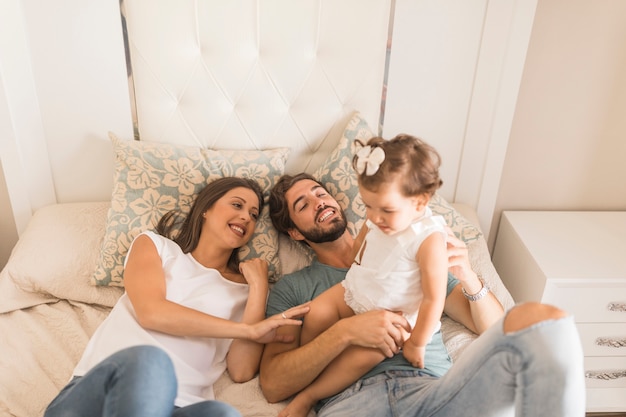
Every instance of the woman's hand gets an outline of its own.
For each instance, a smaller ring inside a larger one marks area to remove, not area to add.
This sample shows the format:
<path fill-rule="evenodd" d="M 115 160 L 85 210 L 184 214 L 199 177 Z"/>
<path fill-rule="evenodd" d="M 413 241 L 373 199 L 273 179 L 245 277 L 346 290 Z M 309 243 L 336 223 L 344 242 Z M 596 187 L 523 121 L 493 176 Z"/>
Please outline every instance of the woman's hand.
<path fill-rule="evenodd" d="M 275 342 L 284 342 L 288 343 L 293 341 L 293 336 L 282 335 L 278 335 L 276 331 L 280 326 L 293 325 L 299 326 L 303 323 L 295 318 L 300 318 L 309 311 L 309 303 L 305 303 L 287 310 L 282 313 L 277 314 L 259 322 L 249 325 L 249 340 L 264 344 Z"/>
<path fill-rule="evenodd" d="M 265 260 L 258 258 L 253 258 L 255 259 L 250 259 L 240 262 L 239 266 L 239 270 L 248 284 L 249 285 L 261 284 L 267 287 L 268 285 L 268 264 Z"/>
<path fill-rule="evenodd" d="M 464 325 L 477 334 L 481 334 L 504 314 L 504 309 L 493 293 L 489 293 L 478 302 L 469 302 L 463 294 L 461 288 L 470 294 L 477 294 L 483 287 L 483 282 L 471 267 L 467 245 L 459 239 L 448 229 L 448 237 L 447 241 L 449 270 L 460 282 L 446 299 L 444 310 L 446 314 L 454 320 Z"/>
<path fill-rule="evenodd" d="M 449 270 L 461 283 L 465 283 L 467 281 L 477 281 L 476 273 L 472 270 L 469 258 L 469 252 L 467 246 L 464 241 L 456 237 L 450 228 L 447 228 L 448 235 L 447 238 L 447 244 L 448 262 Z"/>

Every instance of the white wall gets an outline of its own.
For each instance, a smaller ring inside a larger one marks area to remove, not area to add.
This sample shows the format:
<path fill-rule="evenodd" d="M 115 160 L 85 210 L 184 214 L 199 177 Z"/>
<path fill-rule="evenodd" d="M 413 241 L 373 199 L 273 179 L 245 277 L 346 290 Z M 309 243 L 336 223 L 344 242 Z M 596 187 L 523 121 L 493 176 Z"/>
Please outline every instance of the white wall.
<path fill-rule="evenodd" d="M 0 247 L 0 268 L 2 268 L 6 263 L 13 247 L 18 238 L 17 230 L 16 229 L 12 209 L 9 203 L 9 198 L 1 162 L 0 160 L 0 213 L 3 213 L 0 217 L 0 228 L 1 232 Z"/>
<path fill-rule="evenodd" d="M 492 225 L 496 228 L 502 210 L 626 210 L 626 2 L 622 0 L 539 0 L 500 186 Z M 495 236 L 493 232 L 489 239 L 492 246 Z"/>
<path fill-rule="evenodd" d="M 132 127 L 119 4 L 117 0 L 63 0 L 48 2 L 37 0 L 21 0 L 31 56 L 34 81 L 36 86 L 54 182 L 63 186 L 57 186 L 56 193 L 58 202 L 89 201 L 101 201 L 109 199 L 112 185 L 112 152 L 106 131 L 113 131 L 123 137 L 132 137 Z"/>
<path fill-rule="evenodd" d="M 3 218 L 12 219 L 12 224 L 1 224 L 0 267 L 4 265 L 18 236 L 25 228 L 33 212 L 43 206 L 58 202 L 109 200 L 112 183 L 113 156 L 106 132 L 111 130 L 125 137 L 133 137 L 119 7 L 117 1 L 65 0 L 46 2 L 35 0 L 3 0 L 0 5 L 0 161 L 3 171 L 0 204 Z"/>
<path fill-rule="evenodd" d="M 383 131 L 384 137 L 390 138 L 399 133 L 410 133 L 421 137 L 436 147 L 442 156 L 441 174 L 444 181 L 440 194 L 450 202 L 463 203 L 475 208 L 484 234 L 489 237 L 505 153 L 508 141 L 534 16 L 537 0 L 514 2 L 507 0 L 468 0 L 463 2 L 434 0 L 396 0 L 396 11 L 393 24 L 393 35 Z"/>
<path fill-rule="evenodd" d="M 469 0 L 461 2 L 451 10 L 449 1 L 436 1 L 396 0 L 396 10 L 390 60 L 389 85 L 387 89 L 383 135 L 388 139 L 402 132 L 418 136 L 434 146 L 446 158 L 442 160 L 441 173 L 444 183 L 439 193 L 451 202 L 456 192 L 457 178 L 461 161 L 468 116 L 488 4 L 488 0 Z"/>
<path fill-rule="evenodd" d="M 56 201 L 48 156 L 47 146 L 39 109 L 38 94 L 35 87 L 32 70 L 31 57 L 21 4 L 18 0 L 8 0 L 0 3 L 0 26 L 3 30 L 0 37 L 0 138 L 0 154 L 7 193 L 11 198 L 6 205 L 10 206 L 14 221 L 14 227 L 20 234 L 28 223 L 33 207 L 39 207 Z"/>

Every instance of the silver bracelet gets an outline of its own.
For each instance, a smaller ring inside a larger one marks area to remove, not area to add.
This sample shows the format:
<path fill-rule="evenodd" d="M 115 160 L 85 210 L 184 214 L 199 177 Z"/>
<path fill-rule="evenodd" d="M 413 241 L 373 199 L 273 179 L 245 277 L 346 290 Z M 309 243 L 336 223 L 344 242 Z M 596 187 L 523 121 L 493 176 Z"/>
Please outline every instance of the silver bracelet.
<path fill-rule="evenodd" d="M 490 292 L 490 288 L 489 287 L 481 276 L 477 276 L 482 284 L 482 287 L 480 291 L 472 295 L 468 294 L 463 286 L 462 287 L 462 292 L 465 297 L 471 302 L 475 302 L 481 299 L 485 296 Z"/>

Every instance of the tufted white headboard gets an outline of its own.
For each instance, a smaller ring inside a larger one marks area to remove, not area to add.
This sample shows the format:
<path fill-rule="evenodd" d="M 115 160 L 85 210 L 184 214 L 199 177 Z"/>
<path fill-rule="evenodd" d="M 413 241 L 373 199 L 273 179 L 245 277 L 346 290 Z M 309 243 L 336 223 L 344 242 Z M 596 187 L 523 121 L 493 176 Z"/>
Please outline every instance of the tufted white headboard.
<path fill-rule="evenodd" d="M 134 134 L 144 140 L 224 148 L 254 149 L 289 146 L 292 150 L 286 172 L 313 171 L 330 150 L 353 109 L 361 111 L 372 129 L 389 138 L 401 132 L 422 136 L 442 153 L 443 196 L 449 201 L 467 204 L 476 209 L 486 236 L 498 214 L 494 210 L 537 0 L 512 2 L 504 0 L 436 0 L 120 0 L 116 2 L 80 2 L 62 0 L 53 4 L 10 1 L 0 14 L 5 42 L 0 47 L 0 134 L 0 170 L 0 205 L 11 209 L 7 227 L 0 225 L 1 234 L 23 232 L 33 212 L 47 204 L 81 201 L 102 201 L 110 198 L 113 161 L 108 130 L 127 138 Z M 124 60 L 124 36 L 128 45 L 129 67 Z M 124 15 L 120 25 L 120 8 Z"/>
<path fill-rule="evenodd" d="M 286 172 L 313 171 L 334 147 L 349 117 L 354 110 L 360 111 L 374 131 L 378 129 L 386 63 L 391 0 L 272 0 L 184 1 L 124 0 L 121 6 L 127 29 L 127 43 L 130 55 L 130 78 L 136 105 L 136 137 L 145 140 L 226 149 L 260 149 L 286 146 L 291 148 Z"/>

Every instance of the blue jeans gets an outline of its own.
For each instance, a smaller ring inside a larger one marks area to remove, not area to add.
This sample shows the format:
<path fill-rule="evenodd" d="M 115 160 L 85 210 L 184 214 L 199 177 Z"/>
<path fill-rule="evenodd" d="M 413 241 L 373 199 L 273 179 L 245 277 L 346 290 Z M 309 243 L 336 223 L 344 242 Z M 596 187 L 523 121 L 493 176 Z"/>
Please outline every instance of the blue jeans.
<path fill-rule="evenodd" d="M 344 391 L 332 398 L 319 410 L 318 417 L 344 417 L 354 416 L 357 409 L 360 416 L 383 417 L 523 417 L 583 417 L 585 413 L 585 393 L 582 349 L 575 325 L 571 317 L 541 322 L 517 332 L 503 334 L 503 320 L 497 323 L 467 347 L 459 359 L 443 377 L 437 378 L 420 375 L 419 371 L 391 371 L 360 380 Z"/>
<path fill-rule="evenodd" d="M 44 417 L 102 416 L 149 417 L 240 417 L 240 413 L 229 405 L 216 401 L 204 401 L 177 409 L 173 404 L 177 394 L 177 380 L 172 363 L 168 355 L 162 349 L 152 346 L 134 346 L 115 353 L 100 363 L 83 376 L 73 378 L 47 407 Z"/>

